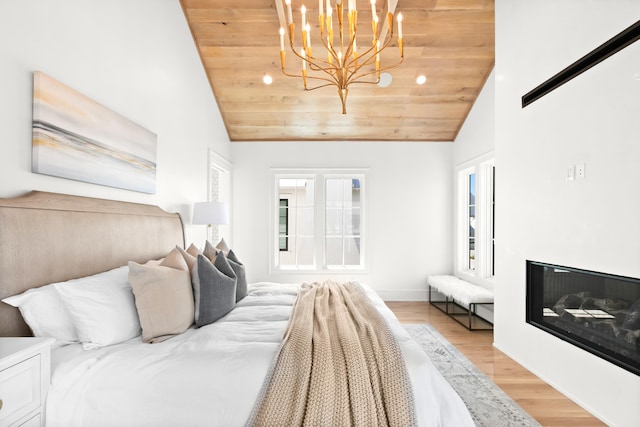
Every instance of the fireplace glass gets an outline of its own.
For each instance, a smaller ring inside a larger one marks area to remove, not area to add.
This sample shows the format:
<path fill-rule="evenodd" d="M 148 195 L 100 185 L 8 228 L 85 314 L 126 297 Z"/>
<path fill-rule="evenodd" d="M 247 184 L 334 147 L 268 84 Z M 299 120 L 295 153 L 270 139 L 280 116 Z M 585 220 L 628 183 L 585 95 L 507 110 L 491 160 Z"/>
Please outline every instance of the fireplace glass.
<path fill-rule="evenodd" d="M 640 279 L 620 276 L 531 261 L 527 261 L 527 296 L 526 321 L 531 324 L 640 376 Z"/>

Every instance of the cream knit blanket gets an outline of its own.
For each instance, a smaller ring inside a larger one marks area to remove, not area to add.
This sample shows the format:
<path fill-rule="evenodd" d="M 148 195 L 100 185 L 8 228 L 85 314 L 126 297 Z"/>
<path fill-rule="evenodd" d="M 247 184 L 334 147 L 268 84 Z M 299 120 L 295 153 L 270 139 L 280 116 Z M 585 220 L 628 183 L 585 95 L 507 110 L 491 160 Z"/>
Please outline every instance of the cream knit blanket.
<path fill-rule="evenodd" d="M 358 283 L 339 284 L 328 281 L 323 283 L 303 284 L 297 299 L 282 343 L 249 421 L 248 426 L 398 426 L 405 427 L 417 425 L 411 385 L 400 349 L 386 322 Z"/>

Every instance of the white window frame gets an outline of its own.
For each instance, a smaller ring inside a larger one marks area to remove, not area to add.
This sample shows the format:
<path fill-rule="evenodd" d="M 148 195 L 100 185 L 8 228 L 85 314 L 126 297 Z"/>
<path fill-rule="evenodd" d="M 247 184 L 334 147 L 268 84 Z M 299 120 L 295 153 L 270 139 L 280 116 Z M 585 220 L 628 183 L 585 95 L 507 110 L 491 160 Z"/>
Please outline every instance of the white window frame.
<path fill-rule="evenodd" d="M 491 280 L 495 275 L 494 263 L 495 249 L 495 240 L 494 219 L 495 211 L 493 206 L 495 198 L 495 186 L 494 180 L 495 162 L 493 157 L 482 162 L 480 166 L 481 170 L 481 180 L 479 187 L 483 191 L 482 215 L 483 241 L 482 250 L 483 278 Z"/>
<path fill-rule="evenodd" d="M 456 174 L 455 178 L 457 195 L 455 200 L 456 224 L 456 231 L 454 243 L 455 253 L 455 265 L 456 275 L 477 283 L 484 281 L 493 283 L 494 274 L 493 267 L 493 217 L 492 202 L 494 157 L 492 152 L 456 166 Z M 476 173 L 475 228 L 475 270 L 469 270 L 468 265 L 469 250 L 468 219 L 469 211 L 468 207 L 469 175 Z"/>
<path fill-rule="evenodd" d="M 469 167 L 459 171 L 457 175 L 458 181 L 458 221 L 459 237 L 457 240 L 459 248 L 458 253 L 458 271 L 468 275 L 474 275 L 476 271 L 469 268 L 469 252 L 470 254 L 469 242 L 470 238 L 469 233 L 469 198 L 470 190 L 469 186 L 470 176 L 476 174 L 476 182 L 475 219 L 476 221 L 474 244 L 477 243 L 478 233 L 478 190 L 478 174 L 475 167 Z M 476 270 L 477 268 L 477 257 L 476 255 Z M 477 255 L 477 245 L 475 245 Z"/>
<path fill-rule="evenodd" d="M 367 273 L 368 265 L 368 252 L 366 243 L 367 215 L 366 210 L 367 198 L 368 169 L 360 168 L 339 169 L 309 168 L 284 169 L 279 168 L 270 170 L 271 190 L 270 198 L 269 257 L 270 273 L 287 274 L 325 273 L 356 274 L 362 274 Z M 279 201 L 280 197 L 279 182 L 281 178 L 301 178 L 314 179 L 314 259 L 313 266 L 279 266 Z M 326 212 L 325 192 L 327 179 L 342 179 L 360 179 L 360 266 L 354 266 L 334 265 L 328 266 L 326 262 L 326 240 L 325 236 Z"/>

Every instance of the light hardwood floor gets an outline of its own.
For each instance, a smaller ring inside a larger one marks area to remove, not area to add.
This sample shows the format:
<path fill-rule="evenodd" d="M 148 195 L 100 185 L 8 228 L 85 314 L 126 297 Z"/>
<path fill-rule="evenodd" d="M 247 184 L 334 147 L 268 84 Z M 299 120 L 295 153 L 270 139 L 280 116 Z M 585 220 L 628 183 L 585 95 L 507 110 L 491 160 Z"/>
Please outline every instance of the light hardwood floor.
<path fill-rule="evenodd" d="M 387 302 L 387 304 L 402 323 L 429 323 L 485 374 L 543 426 L 603 426 L 606 425 L 504 354 L 493 347 L 493 333 L 489 331 L 469 331 L 426 302 Z"/>

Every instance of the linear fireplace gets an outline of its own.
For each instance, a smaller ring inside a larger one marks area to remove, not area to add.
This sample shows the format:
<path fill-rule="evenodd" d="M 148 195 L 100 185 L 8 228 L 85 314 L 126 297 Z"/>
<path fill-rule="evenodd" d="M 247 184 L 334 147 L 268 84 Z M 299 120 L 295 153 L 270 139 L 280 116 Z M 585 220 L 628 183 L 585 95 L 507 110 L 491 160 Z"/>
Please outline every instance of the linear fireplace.
<path fill-rule="evenodd" d="M 640 376 L 640 279 L 613 275 L 532 261 L 527 261 L 527 288 L 526 321 L 533 325 Z"/>

